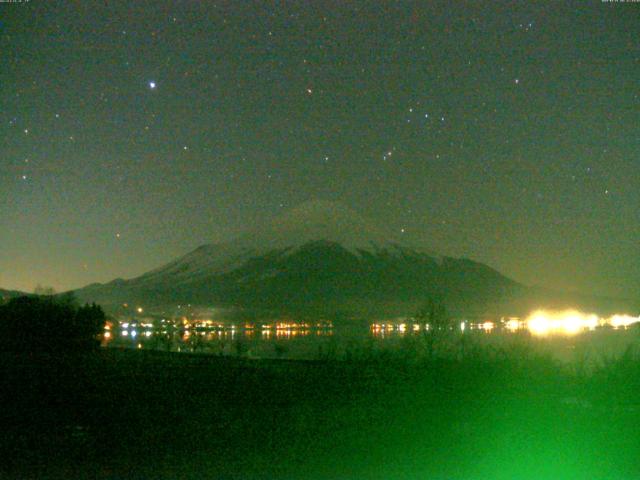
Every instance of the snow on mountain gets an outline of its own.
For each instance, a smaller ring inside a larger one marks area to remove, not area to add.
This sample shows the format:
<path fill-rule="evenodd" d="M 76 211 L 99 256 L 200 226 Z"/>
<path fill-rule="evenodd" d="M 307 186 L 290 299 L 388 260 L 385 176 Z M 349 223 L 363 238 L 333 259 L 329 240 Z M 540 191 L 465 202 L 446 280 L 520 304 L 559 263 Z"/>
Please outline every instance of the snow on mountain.
<path fill-rule="evenodd" d="M 366 252 L 373 253 L 386 251 L 387 254 L 404 256 L 411 255 L 432 257 L 435 261 L 440 258 L 423 249 L 415 248 L 402 243 L 366 220 L 356 212 L 338 203 L 321 200 L 307 202 L 271 220 L 264 225 L 234 240 L 221 243 L 204 245 L 176 260 L 136 279 L 140 284 L 149 284 L 157 282 L 192 280 L 199 277 L 225 273 L 240 267 L 250 259 L 273 253 L 292 254 L 299 248 L 312 242 L 325 242 L 339 245 L 346 250 L 356 255 Z"/>
<path fill-rule="evenodd" d="M 337 312 L 380 312 L 411 313 L 426 297 L 437 296 L 462 309 L 475 305 L 485 305 L 519 286 L 489 267 L 470 260 L 436 256 L 424 249 L 414 247 L 368 222 L 355 212 L 339 204 L 325 201 L 311 201 L 284 213 L 232 241 L 204 245 L 161 267 L 131 280 L 116 280 L 104 285 L 90 285 L 76 292 L 81 299 L 112 305 L 135 301 L 147 305 L 191 303 L 201 305 L 230 306 L 264 311 L 295 312 L 322 312 L 327 315 Z"/>
<path fill-rule="evenodd" d="M 264 227 L 248 236 L 247 241 L 252 244 L 262 246 L 267 245 L 277 248 L 285 248 L 294 245 L 303 245 L 311 241 L 325 241 L 339 244 L 344 248 L 355 253 L 359 250 L 366 250 L 371 251 L 388 243 L 389 235 L 367 221 L 354 211 L 338 203 L 319 200 L 305 203 L 277 217 Z"/>
<path fill-rule="evenodd" d="M 606 309 L 619 302 L 529 288 L 511 280 L 488 266 L 468 259 L 436 256 L 424 249 L 415 247 L 371 224 L 355 212 L 339 204 L 325 201 L 312 201 L 304 204 L 231 241 L 204 245 L 166 265 L 131 280 L 118 279 L 106 284 L 93 284 L 75 292 L 79 299 L 114 306 L 133 302 L 147 306 L 186 304 L 227 308 L 232 311 L 252 314 L 319 316 L 323 318 L 412 315 L 427 297 L 441 299 L 452 313 L 457 315 L 524 314 L 540 305 L 575 308 L 583 305 L 591 310 Z"/>

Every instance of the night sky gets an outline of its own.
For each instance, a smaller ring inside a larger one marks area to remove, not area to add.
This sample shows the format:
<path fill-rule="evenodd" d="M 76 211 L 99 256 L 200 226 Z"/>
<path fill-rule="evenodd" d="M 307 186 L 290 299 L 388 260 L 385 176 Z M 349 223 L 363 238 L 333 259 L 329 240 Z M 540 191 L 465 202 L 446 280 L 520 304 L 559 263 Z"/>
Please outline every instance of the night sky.
<path fill-rule="evenodd" d="M 309 1 L 262 3 L 240 2 L 57 2 L 34 0 L 27 3 L 0 3 L 0 287 L 31 291 L 38 282 L 62 290 L 140 274 L 204 243 L 229 239 L 260 221 L 312 198 L 339 201 L 415 243 L 441 253 L 483 261 L 524 283 L 638 298 L 640 283 L 640 4 L 599 2 L 345 2 Z"/>

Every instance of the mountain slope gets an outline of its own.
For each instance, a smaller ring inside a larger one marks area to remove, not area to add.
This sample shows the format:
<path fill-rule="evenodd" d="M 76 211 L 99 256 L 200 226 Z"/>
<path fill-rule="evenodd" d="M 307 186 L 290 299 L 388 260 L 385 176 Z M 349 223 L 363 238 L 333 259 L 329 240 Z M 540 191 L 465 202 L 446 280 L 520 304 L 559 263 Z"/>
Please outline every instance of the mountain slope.
<path fill-rule="evenodd" d="M 336 203 L 324 201 L 311 201 L 291 210 L 260 227 L 230 242 L 204 245 L 175 261 L 141 276 L 138 280 L 146 284 L 169 281 L 171 285 L 216 273 L 225 273 L 240 267 L 250 259 L 271 254 L 276 251 L 291 252 L 304 245 L 319 241 L 340 245 L 351 253 L 372 252 L 385 248 L 400 251 L 403 247 L 391 241 L 388 235 L 366 221 L 355 212 Z"/>
<path fill-rule="evenodd" d="M 238 308 L 275 313 L 337 315 L 394 314 L 412 314 L 427 297 L 443 298 L 454 312 L 486 312 L 498 300 L 518 293 L 523 287 L 487 266 L 470 260 L 436 256 L 429 251 L 404 244 L 371 224 L 351 210 L 333 202 L 315 201 L 303 205 L 230 242 L 204 245 L 176 260 L 131 280 L 119 279 L 104 285 L 94 284 L 75 292 L 82 300 L 113 304 L 137 302 L 146 305 L 195 304 Z"/>

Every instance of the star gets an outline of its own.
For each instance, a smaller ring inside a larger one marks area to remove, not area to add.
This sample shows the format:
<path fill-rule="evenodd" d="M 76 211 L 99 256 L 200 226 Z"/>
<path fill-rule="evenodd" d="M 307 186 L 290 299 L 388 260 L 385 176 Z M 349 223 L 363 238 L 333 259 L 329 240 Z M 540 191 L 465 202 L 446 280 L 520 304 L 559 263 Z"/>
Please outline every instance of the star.
<path fill-rule="evenodd" d="M 149 88 L 153 90 L 154 89 L 156 88 L 156 82 L 152 81 L 150 81 L 149 84 Z"/>

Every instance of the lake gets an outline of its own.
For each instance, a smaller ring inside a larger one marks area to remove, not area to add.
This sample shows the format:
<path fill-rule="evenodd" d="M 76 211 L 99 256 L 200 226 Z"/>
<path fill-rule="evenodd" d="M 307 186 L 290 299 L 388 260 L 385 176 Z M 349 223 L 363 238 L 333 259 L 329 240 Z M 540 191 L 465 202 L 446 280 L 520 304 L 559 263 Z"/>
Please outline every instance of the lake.
<path fill-rule="evenodd" d="M 526 348 L 537 353 L 546 354 L 566 363 L 596 364 L 621 355 L 629 348 L 640 348 L 640 330 L 633 324 L 613 327 L 609 325 L 599 326 L 593 325 L 582 328 L 563 328 L 541 332 L 539 324 L 515 325 L 512 319 L 501 322 L 462 323 L 446 332 L 433 332 L 425 325 L 396 322 L 376 323 L 358 326 L 334 326 L 330 324 L 274 324 L 270 325 L 250 324 L 224 324 L 155 328 L 151 323 L 122 321 L 108 327 L 103 338 L 103 347 L 145 349 L 255 358 L 315 359 L 373 355 L 385 352 L 397 354 L 418 350 L 434 335 L 453 352 L 461 345 L 476 345 L 494 348 Z"/>

